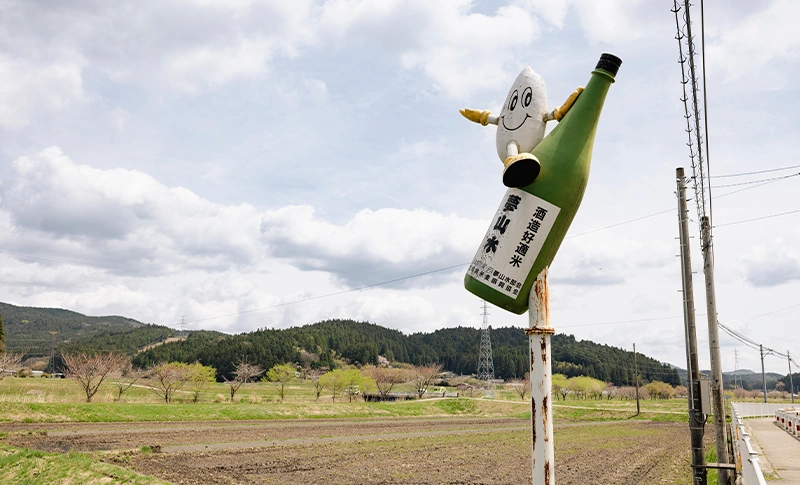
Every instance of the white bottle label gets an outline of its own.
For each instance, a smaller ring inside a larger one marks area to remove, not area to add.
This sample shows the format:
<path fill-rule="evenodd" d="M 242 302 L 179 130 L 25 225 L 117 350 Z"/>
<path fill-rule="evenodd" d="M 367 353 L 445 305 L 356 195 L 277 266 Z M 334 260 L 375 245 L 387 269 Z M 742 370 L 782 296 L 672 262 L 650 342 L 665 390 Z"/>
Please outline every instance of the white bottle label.
<path fill-rule="evenodd" d="M 516 188 L 509 188 L 468 270 L 468 274 L 484 284 L 513 298 L 517 297 L 558 215 L 560 208 L 542 199 Z"/>

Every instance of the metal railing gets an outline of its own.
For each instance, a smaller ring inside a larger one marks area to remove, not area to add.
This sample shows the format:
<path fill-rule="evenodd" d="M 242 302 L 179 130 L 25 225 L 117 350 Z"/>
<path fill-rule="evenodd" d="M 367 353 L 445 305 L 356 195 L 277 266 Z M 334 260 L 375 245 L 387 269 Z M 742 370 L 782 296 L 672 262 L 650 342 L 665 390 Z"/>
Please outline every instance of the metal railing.
<path fill-rule="evenodd" d="M 743 403 L 731 403 L 732 413 L 732 430 L 736 443 L 735 449 L 737 456 L 737 468 L 743 479 L 744 485 L 767 485 L 759 464 L 758 453 L 751 447 L 750 437 L 745 428 L 742 418 L 749 417 L 775 417 L 775 410 L 785 408 L 786 404 L 752 403 Z"/>

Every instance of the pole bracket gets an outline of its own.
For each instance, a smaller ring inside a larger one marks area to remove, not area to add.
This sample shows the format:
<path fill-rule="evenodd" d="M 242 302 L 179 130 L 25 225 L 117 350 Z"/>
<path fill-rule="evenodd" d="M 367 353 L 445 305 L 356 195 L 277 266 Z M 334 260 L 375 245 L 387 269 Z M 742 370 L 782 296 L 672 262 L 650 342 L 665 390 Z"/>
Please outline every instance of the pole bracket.
<path fill-rule="evenodd" d="M 551 327 L 534 326 L 530 328 L 524 329 L 527 336 L 534 335 L 544 335 L 548 334 L 552 335 L 555 334 L 555 329 Z"/>

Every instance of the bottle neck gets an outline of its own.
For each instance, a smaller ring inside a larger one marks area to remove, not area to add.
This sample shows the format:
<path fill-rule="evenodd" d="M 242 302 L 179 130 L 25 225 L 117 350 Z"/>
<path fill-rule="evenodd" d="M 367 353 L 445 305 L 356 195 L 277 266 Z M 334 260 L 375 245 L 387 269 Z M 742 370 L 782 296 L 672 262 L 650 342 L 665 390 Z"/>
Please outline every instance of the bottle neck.
<path fill-rule="evenodd" d="M 593 70 L 591 78 L 571 109 L 558 125 L 559 131 L 569 131 L 571 137 L 588 139 L 593 137 L 605 99 L 611 85 L 615 80 L 613 75 L 606 70 L 597 68 Z"/>

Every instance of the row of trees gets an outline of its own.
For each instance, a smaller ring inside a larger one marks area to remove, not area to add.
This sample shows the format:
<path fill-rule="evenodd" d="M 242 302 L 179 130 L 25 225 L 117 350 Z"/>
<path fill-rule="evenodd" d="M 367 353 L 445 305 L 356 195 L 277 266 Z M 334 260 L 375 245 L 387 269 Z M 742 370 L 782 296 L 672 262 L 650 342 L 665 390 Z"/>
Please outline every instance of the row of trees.
<path fill-rule="evenodd" d="M 586 376 L 576 376 L 570 378 L 562 374 L 554 374 L 552 378 L 552 389 L 555 396 L 564 400 L 570 395 L 577 399 L 612 399 L 616 397 L 623 399 L 636 399 L 636 388 L 632 386 L 616 386 L 612 383 L 602 381 Z M 686 396 L 688 392 L 687 388 L 683 386 L 674 387 L 668 383 L 657 381 L 652 381 L 639 388 L 639 398 L 644 399 L 667 399 Z"/>
<path fill-rule="evenodd" d="M 200 393 L 207 384 L 215 381 L 216 369 L 198 363 L 188 364 L 180 362 L 162 362 L 144 369 L 134 367 L 129 357 L 114 353 L 98 354 L 62 354 L 65 375 L 80 385 L 86 397 L 86 402 L 91 402 L 103 383 L 112 377 L 116 390 L 116 400 L 121 400 L 124 393 L 145 377 L 148 381 L 146 387 L 158 394 L 167 404 L 171 402 L 176 392 L 188 387 L 193 394 L 194 402 L 198 401 Z M 316 400 L 326 388 L 334 400 L 342 396 L 352 399 L 368 390 L 376 390 L 381 399 L 386 399 L 397 384 L 412 382 L 421 398 L 443 369 L 439 363 L 427 366 L 392 368 L 370 365 L 362 368 L 338 369 L 329 372 L 313 371 L 308 374 L 316 390 Z M 230 378 L 224 380 L 229 386 L 231 402 L 235 399 L 236 392 L 246 383 L 256 380 L 263 374 L 263 380 L 277 383 L 280 400 L 284 401 L 287 385 L 300 374 L 294 364 L 277 364 L 265 372 L 261 366 L 241 360 L 235 366 Z"/>

